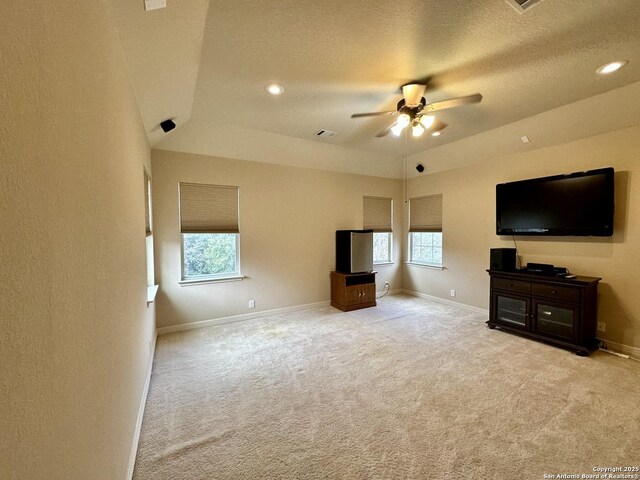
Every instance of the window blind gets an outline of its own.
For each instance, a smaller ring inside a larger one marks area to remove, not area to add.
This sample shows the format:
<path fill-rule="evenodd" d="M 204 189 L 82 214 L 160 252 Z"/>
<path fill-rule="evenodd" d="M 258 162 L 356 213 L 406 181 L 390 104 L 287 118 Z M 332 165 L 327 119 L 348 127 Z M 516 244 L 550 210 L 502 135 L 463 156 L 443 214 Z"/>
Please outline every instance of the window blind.
<path fill-rule="evenodd" d="M 392 198 L 368 197 L 363 197 L 363 229 L 370 229 L 377 233 L 388 232 L 392 232 Z"/>
<path fill-rule="evenodd" d="M 410 199 L 409 212 L 410 221 L 409 232 L 442 232 L 442 194 L 413 198 Z"/>
<path fill-rule="evenodd" d="M 145 220 L 146 236 L 150 236 L 152 234 L 151 227 L 151 207 L 150 184 L 150 177 L 144 169 L 144 184 L 145 206 Z"/>
<path fill-rule="evenodd" d="M 180 233 L 239 233 L 238 222 L 238 208 L 239 188 L 235 186 L 221 186 L 201 184 L 185 183 L 179 182 Z"/>

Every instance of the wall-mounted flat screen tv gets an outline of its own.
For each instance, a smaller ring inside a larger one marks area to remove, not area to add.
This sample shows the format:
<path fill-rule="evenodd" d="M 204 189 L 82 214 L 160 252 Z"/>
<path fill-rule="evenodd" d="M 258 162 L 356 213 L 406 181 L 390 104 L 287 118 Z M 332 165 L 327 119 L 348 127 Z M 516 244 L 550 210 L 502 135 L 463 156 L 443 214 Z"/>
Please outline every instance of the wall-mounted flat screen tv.
<path fill-rule="evenodd" d="M 591 236 L 611 236 L 613 232 L 614 198 L 614 169 L 609 167 L 589 171 L 531 179 L 500 184 L 496 185 L 496 235 Z"/>

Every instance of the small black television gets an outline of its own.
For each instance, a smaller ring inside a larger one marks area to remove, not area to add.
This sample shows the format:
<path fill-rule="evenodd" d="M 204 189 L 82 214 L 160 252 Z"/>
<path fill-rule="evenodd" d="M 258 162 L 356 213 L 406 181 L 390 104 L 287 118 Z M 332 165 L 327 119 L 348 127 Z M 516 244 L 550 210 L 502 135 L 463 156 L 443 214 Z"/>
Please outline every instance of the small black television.
<path fill-rule="evenodd" d="M 611 236 L 613 232 L 614 198 L 614 168 L 608 167 L 588 171 L 524 180 L 496 185 L 496 235 L 584 236 Z"/>

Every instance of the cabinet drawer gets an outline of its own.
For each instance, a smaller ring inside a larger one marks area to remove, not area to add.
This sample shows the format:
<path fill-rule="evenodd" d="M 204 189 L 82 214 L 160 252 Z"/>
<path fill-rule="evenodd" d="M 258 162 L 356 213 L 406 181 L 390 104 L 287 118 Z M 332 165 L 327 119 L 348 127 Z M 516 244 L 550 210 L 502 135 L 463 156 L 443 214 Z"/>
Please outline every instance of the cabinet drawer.
<path fill-rule="evenodd" d="M 542 284 L 532 284 L 532 293 L 533 295 L 556 299 L 575 303 L 580 302 L 580 290 L 576 288 L 562 286 L 558 286 Z"/>
<path fill-rule="evenodd" d="M 499 278 L 492 278 L 492 288 L 517 293 L 529 294 L 531 291 L 531 283 L 526 281 L 514 280 Z"/>

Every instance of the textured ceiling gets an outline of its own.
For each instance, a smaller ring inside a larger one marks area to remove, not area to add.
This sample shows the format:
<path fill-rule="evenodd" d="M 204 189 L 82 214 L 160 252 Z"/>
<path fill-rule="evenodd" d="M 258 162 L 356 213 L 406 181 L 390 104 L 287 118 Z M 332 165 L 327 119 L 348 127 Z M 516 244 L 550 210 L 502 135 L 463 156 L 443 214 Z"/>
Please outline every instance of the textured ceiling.
<path fill-rule="evenodd" d="M 183 124 L 191 117 L 193 101 L 200 60 L 200 54 L 206 17 L 210 0 L 169 0 L 170 8 L 145 12 L 143 0 L 109 0 L 113 16 L 119 31 L 121 41 L 148 138 L 152 145 L 163 138 L 163 133 L 159 126 L 159 122 L 172 117 L 177 124 Z"/>
<path fill-rule="evenodd" d="M 158 147 L 218 155 L 245 157 L 237 143 L 243 136 L 252 135 L 252 148 L 260 153 L 260 141 L 285 145 L 284 137 L 294 138 L 297 146 L 302 140 L 343 147 L 326 152 L 351 152 L 358 158 L 369 155 L 382 161 L 408 155 L 420 156 L 484 132 L 499 131 L 500 127 L 640 81 L 640 3 L 636 0 L 544 0 L 521 15 L 504 0 L 338 1 L 246 1 L 167 0 L 168 8 L 148 13 L 126 0 L 111 1 L 150 142 Z M 424 136 L 420 138 L 373 137 L 390 122 L 388 117 L 350 119 L 352 113 L 395 109 L 402 83 L 428 79 L 427 102 L 480 92 L 484 97 L 481 103 L 439 112 L 438 117 L 449 125 L 440 137 Z M 629 66 L 610 76 L 596 75 L 595 69 L 609 60 L 629 59 Z M 166 135 L 159 132 L 156 125 L 166 117 L 174 117 L 179 128 Z M 277 98 L 266 94 L 263 87 L 272 82 L 283 84 L 286 92 Z M 591 134 L 614 128 L 598 120 L 602 116 L 595 110 Z M 545 129 L 541 122 L 528 122 L 526 134 L 534 137 Z M 326 139 L 313 136 L 321 128 L 337 132 L 337 136 Z M 221 136 L 220 131 L 238 133 Z"/>

